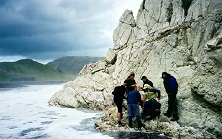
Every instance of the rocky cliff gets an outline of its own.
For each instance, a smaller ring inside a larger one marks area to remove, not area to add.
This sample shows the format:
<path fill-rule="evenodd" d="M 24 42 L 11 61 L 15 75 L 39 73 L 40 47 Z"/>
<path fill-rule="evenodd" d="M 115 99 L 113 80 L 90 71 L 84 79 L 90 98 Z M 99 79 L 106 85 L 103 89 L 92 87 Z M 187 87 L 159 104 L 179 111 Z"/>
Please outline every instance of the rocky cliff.
<path fill-rule="evenodd" d="M 114 87 L 121 84 L 132 70 L 136 73 L 136 80 L 138 85 L 142 85 L 140 77 L 145 74 L 149 79 L 153 81 L 155 86 L 161 90 L 162 94 L 162 111 L 167 110 L 167 97 L 160 77 L 162 72 L 166 71 L 176 77 L 179 83 L 178 104 L 180 118 L 178 122 L 171 122 L 162 115 L 159 120 L 148 122 L 147 125 L 148 129 L 163 132 L 178 138 L 222 138 L 222 114 L 221 110 L 222 106 L 222 29 L 222 0 L 143 0 L 135 21 L 132 11 L 126 10 L 120 18 L 118 27 L 114 30 L 113 41 L 115 46 L 108 51 L 103 60 L 93 64 L 87 65 L 83 68 L 76 80 L 69 82 L 64 85 L 64 89 L 56 93 L 49 101 L 49 105 L 59 105 L 71 107 L 82 107 L 102 110 L 109 108 L 113 105 L 113 97 L 111 93 Z M 97 124 L 98 128 L 105 130 L 115 130 L 116 113 L 112 115 L 109 110 L 102 119 L 102 122 Z"/>

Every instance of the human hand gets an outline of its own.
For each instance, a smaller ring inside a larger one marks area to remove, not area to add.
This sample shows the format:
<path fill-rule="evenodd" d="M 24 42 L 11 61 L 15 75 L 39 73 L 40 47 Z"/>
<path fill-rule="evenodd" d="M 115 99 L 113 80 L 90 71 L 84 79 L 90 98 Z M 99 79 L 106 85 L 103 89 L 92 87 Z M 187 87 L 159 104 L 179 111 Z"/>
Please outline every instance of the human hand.
<path fill-rule="evenodd" d="M 138 86 L 139 91 L 142 91 L 142 87 Z"/>

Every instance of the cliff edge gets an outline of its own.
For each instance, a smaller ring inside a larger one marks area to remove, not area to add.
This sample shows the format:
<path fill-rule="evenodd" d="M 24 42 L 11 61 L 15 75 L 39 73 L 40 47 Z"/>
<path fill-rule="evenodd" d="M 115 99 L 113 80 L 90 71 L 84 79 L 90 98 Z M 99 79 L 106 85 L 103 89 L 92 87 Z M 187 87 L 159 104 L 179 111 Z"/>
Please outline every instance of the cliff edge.
<path fill-rule="evenodd" d="M 222 138 L 222 85 L 222 15 L 222 0 L 143 0 L 136 19 L 134 19 L 132 11 L 126 10 L 120 18 L 118 27 L 114 30 L 113 39 L 114 47 L 107 52 L 104 59 L 93 64 L 85 65 L 76 80 L 69 82 L 64 85 L 64 89 L 56 93 L 49 101 L 49 105 L 58 105 L 70 107 L 80 107 L 104 110 L 113 106 L 113 97 L 111 93 L 114 87 L 121 84 L 132 70 L 136 73 L 135 79 L 138 85 L 142 85 L 140 78 L 142 75 L 146 75 L 162 93 L 161 104 L 162 102 L 162 112 L 166 110 L 167 106 L 167 97 L 162 83 L 161 74 L 163 71 L 167 71 L 177 79 L 179 84 L 178 103 L 179 114 L 180 118 L 178 122 L 171 122 L 163 116 L 155 121 L 147 122 L 146 125 L 151 130 L 163 132 L 178 138 Z M 114 130 L 118 128 L 115 126 L 116 118 L 115 109 L 111 108 L 103 117 L 101 123 L 97 123 L 98 129 L 105 130 Z"/>

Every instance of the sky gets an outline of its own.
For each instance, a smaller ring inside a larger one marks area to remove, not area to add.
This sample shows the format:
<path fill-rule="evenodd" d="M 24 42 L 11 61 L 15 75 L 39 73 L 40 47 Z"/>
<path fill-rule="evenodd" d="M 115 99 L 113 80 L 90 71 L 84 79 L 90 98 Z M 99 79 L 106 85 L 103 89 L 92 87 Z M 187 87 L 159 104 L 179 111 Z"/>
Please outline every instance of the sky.
<path fill-rule="evenodd" d="M 109 48 L 113 48 L 113 39 L 112 37 L 114 29 L 118 26 L 119 19 L 125 10 L 126 9 L 132 10 L 135 17 L 143 0 L 0 0 L 0 62 L 9 61 L 15 61 L 20 59 L 29 58 L 36 60 L 42 63 L 46 63 L 60 57 L 67 56 L 88 56 L 103 57 Z"/>

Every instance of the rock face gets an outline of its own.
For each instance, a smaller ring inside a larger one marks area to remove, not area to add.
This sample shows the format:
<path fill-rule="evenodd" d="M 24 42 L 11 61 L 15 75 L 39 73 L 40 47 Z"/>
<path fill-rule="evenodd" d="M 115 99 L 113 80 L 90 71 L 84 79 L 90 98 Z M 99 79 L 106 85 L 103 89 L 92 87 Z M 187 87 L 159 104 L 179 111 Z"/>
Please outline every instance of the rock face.
<path fill-rule="evenodd" d="M 162 93 L 162 111 L 167 110 L 167 97 L 160 77 L 163 71 L 167 71 L 176 78 L 179 84 L 178 101 L 179 116 L 180 118 L 178 122 L 170 123 L 162 115 L 158 122 L 149 122 L 149 129 L 157 131 L 161 131 L 177 137 L 185 138 L 185 135 L 190 138 L 222 138 L 222 85 L 222 4 L 222 0 L 143 0 L 138 13 L 136 21 L 133 16 L 132 11 L 128 10 L 125 11 L 119 21 L 119 25 L 114 31 L 113 39 L 114 43 L 114 48 L 109 50 L 103 60 L 93 64 L 87 65 L 83 68 L 76 80 L 65 84 L 64 89 L 54 95 L 49 101 L 49 105 L 60 105 L 72 107 L 83 107 L 102 110 L 113 106 L 113 97 L 111 93 L 114 87 L 121 84 L 132 70 L 136 73 L 135 79 L 138 85 L 142 85 L 140 78 L 142 75 L 146 75 Z M 112 128 L 105 128 L 107 125 L 97 123 L 99 129 L 109 130 Z M 106 118 L 101 119 L 107 123 L 111 123 L 106 120 L 109 115 L 104 114 Z M 116 119 L 108 119 L 112 121 Z"/>

